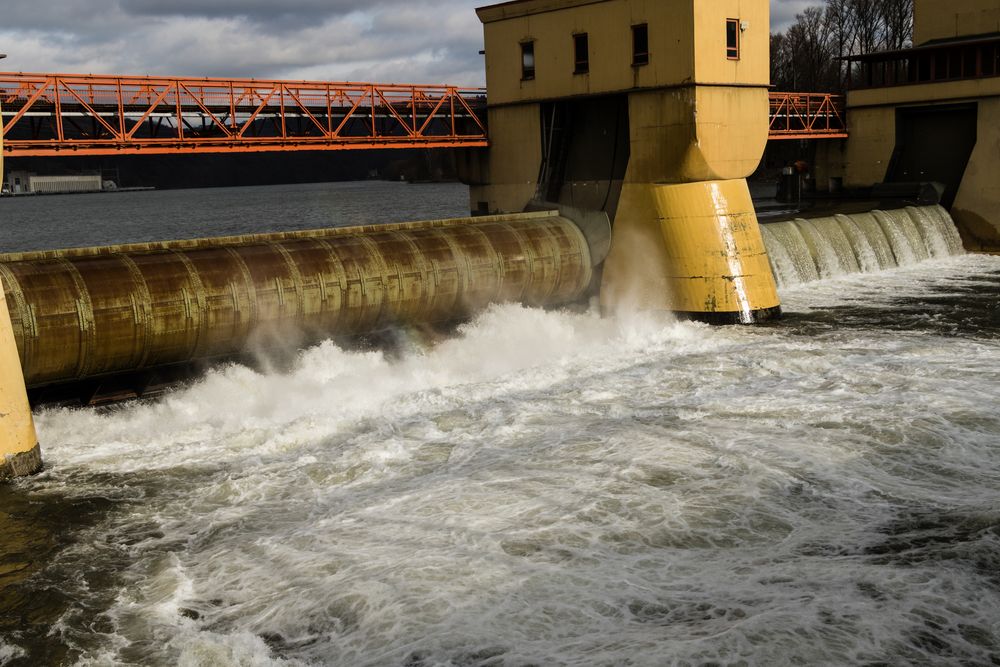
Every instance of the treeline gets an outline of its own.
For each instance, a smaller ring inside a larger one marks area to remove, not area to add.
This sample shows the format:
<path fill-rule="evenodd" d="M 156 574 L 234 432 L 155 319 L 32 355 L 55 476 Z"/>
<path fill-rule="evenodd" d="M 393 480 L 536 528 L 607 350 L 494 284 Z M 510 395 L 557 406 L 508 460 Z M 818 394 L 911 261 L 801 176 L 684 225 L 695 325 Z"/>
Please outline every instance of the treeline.
<path fill-rule="evenodd" d="M 771 83 L 781 90 L 809 92 L 842 92 L 846 87 L 850 73 L 847 64 L 837 59 L 842 56 L 905 48 L 912 43 L 913 13 L 913 0 L 826 0 L 825 6 L 807 8 L 786 31 L 772 34 L 770 38 L 771 62 Z"/>

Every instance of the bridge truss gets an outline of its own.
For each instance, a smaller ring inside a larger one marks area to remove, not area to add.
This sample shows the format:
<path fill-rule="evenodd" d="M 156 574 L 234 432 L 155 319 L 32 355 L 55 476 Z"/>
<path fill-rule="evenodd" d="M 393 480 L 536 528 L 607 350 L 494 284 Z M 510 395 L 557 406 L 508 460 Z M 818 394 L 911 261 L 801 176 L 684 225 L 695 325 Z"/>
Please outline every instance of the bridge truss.
<path fill-rule="evenodd" d="M 485 119 L 486 89 L 439 85 L 410 85 L 334 82 L 53 74 L 0 73 L 0 114 L 5 154 L 10 156 L 137 155 L 316 150 L 353 150 L 391 148 L 475 148 L 489 145 Z M 833 94 L 771 92 L 769 139 L 831 139 L 847 137 L 843 98 Z"/>
<path fill-rule="evenodd" d="M 235 79 L 128 77 L 88 75 L 0 73 L 0 101 L 5 153 L 12 156 L 163 154 L 398 148 L 486 147 L 485 90 L 450 86 Z"/>

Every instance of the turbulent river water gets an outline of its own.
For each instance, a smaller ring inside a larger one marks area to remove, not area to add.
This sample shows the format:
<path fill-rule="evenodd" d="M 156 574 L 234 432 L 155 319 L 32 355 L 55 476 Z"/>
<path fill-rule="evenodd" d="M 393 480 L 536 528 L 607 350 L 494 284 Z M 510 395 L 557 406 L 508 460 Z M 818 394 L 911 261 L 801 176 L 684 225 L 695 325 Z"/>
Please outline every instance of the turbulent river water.
<path fill-rule="evenodd" d="M 302 352 L 291 369 L 220 368 L 156 401 L 96 410 L 44 409 L 35 414 L 47 466 L 42 475 L 0 488 L 0 664 L 113 665 L 573 665 L 934 663 L 997 664 L 1000 656 L 1000 257 L 949 254 L 869 273 L 782 282 L 784 318 L 771 326 L 718 328 L 651 317 L 602 319 L 594 313 L 495 307 L 433 346 L 402 331 L 396 352 L 350 351 L 325 343 Z"/>

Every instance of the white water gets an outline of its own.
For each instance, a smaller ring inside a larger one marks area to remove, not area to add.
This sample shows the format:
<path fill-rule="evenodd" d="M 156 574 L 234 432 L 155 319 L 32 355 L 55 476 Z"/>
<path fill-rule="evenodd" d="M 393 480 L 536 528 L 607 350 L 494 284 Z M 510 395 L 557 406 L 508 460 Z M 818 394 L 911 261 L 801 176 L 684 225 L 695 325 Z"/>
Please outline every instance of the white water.
<path fill-rule="evenodd" d="M 101 596 L 85 577 L 51 576 L 77 601 L 46 638 L 78 648 L 82 664 L 270 665 L 642 665 L 724 663 L 987 662 L 1000 651 L 1000 505 L 999 330 L 954 329 L 997 298 L 1000 258 L 961 255 L 868 276 L 854 275 L 783 290 L 786 321 L 776 328 L 719 328 L 646 319 L 626 321 L 505 306 L 492 309 L 451 339 L 429 350 L 415 346 L 397 359 L 321 345 L 304 352 L 291 372 L 262 374 L 233 365 L 153 404 L 125 406 L 108 412 L 49 410 L 36 415 L 49 471 L 29 482 L 39 502 L 48 497 L 109 497 L 116 505 L 97 525 L 83 527 L 58 558 L 64 571 L 101 570 L 110 580 Z M 933 299 L 959 304 L 981 292 L 989 297 L 954 313 Z M 14 635 L 0 649 L 12 655 L 24 641 Z"/>
<path fill-rule="evenodd" d="M 963 253 L 962 244 L 950 215 L 939 205 L 833 216 L 807 220 L 803 219 L 763 224 L 761 229 L 778 285 L 782 287 L 860 272 L 872 272 L 909 265 L 932 258 L 942 258 Z"/>

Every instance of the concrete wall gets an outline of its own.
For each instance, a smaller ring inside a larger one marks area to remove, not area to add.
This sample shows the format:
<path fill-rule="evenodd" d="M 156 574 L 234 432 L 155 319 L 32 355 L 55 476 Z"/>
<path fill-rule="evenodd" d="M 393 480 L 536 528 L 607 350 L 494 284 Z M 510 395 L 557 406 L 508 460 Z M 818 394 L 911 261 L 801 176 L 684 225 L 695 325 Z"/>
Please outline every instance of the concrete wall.
<path fill-rule="evenodd" d="M 691 87 L 678 89 L 638 92 L 630 94 L 631 159 L 626 181 L 670 183 L 744 178 L 753 172 L 760 160 L 768 137 L 768 96 L 766 88 Z"/>
<path fill-rule="evenodd" d="M 979 100 L 977 142 L 969 161 L 951 213 L 962 235 L 967 249 L 1000 251 L 1000 125 L 996 122 L 1000 115 L 1000 97 Z"/>
<path fill-rule="evenodd" d="M 709 83 L 764 85 L 769 84 L 769 4 L 755 0 L 597 0 L 531 0 L 526 2 L 482 8 L 478 12 L 485 25 L 486 74 L 490 105 L 620 92 L 643 88 Z M 649 65 L 632 66 L 632 25 L 647 23 L 649 27 Z M 741 59 L 729 60 L 726 55 L 726 18 L 740 19 L 747 28 L 741 34 Z M 589 43 L 589 74 L 574 74 L 573 34 L 587 32 Z M 534 41 L 535 79 L 522 81 L 521 42 Z"/>
<path fill-rule="evenodd" d="M 483 201 L 487 204 L 485 208 L 491 212 L 513 212 L 522 211 L 535 194 L 542 153 L 540 108 L 537 103 L 488 109 L 491 145 L 490 149 L 477 155 L 479 166 L 474 169 L 465 169 L 463 175 L 470 186 L 470 208 L 474 211 L 481 211 Z"/>
<path fill-rule="evenodd" d="M 463 165 L 462 176 L 470 185 L 470 209 L 493 212 L 522 210 L 535 193 L 542 158 L 540 102 L 626 94 L 629 102 L 630 158 L 627 181 L 653 183 L 673 183 L 744 178 L 756 168 L 766 142 L 768 121 L 769 49 L 769 3 L 762 0 L 527 0 L 477 9 L 484 24 L 491 147 L 476 166 L 471 159 Z M 632 65 L 632 25 L 647 23 L 649 39 L 649 65 Z M 573 34 L 587 32 L 589 44 L 589 74 L 574 74 Z M 727 58 L 726 29 L 728 18 L 741 22 L 740 59 Z M 534 42 L 535 79 L 522 80 L 521 43 L 529 40 Z M 606 184 L 592 183 L 593 189 L 607 191 Z"/>
<path fill-rule="evenodd" d="M 920 45 L 932 40 L 1000 32 L 1000 0 L 915 0 L 914 15 L 914 45 Z"/>
<path fill-rule="evenodd" d="M 841 155 L 843 161 L 839 170 L 835 167 L 829 167 L 829 176 L 842 176 L 846 187 L 865 187 L 883 182 L 896 144 L 895 107 L 888 106 L 851 109 L 847 115 L 848 121 L 849 138 Z M 832 150 L 828 155 L 835 156 Z"/>

